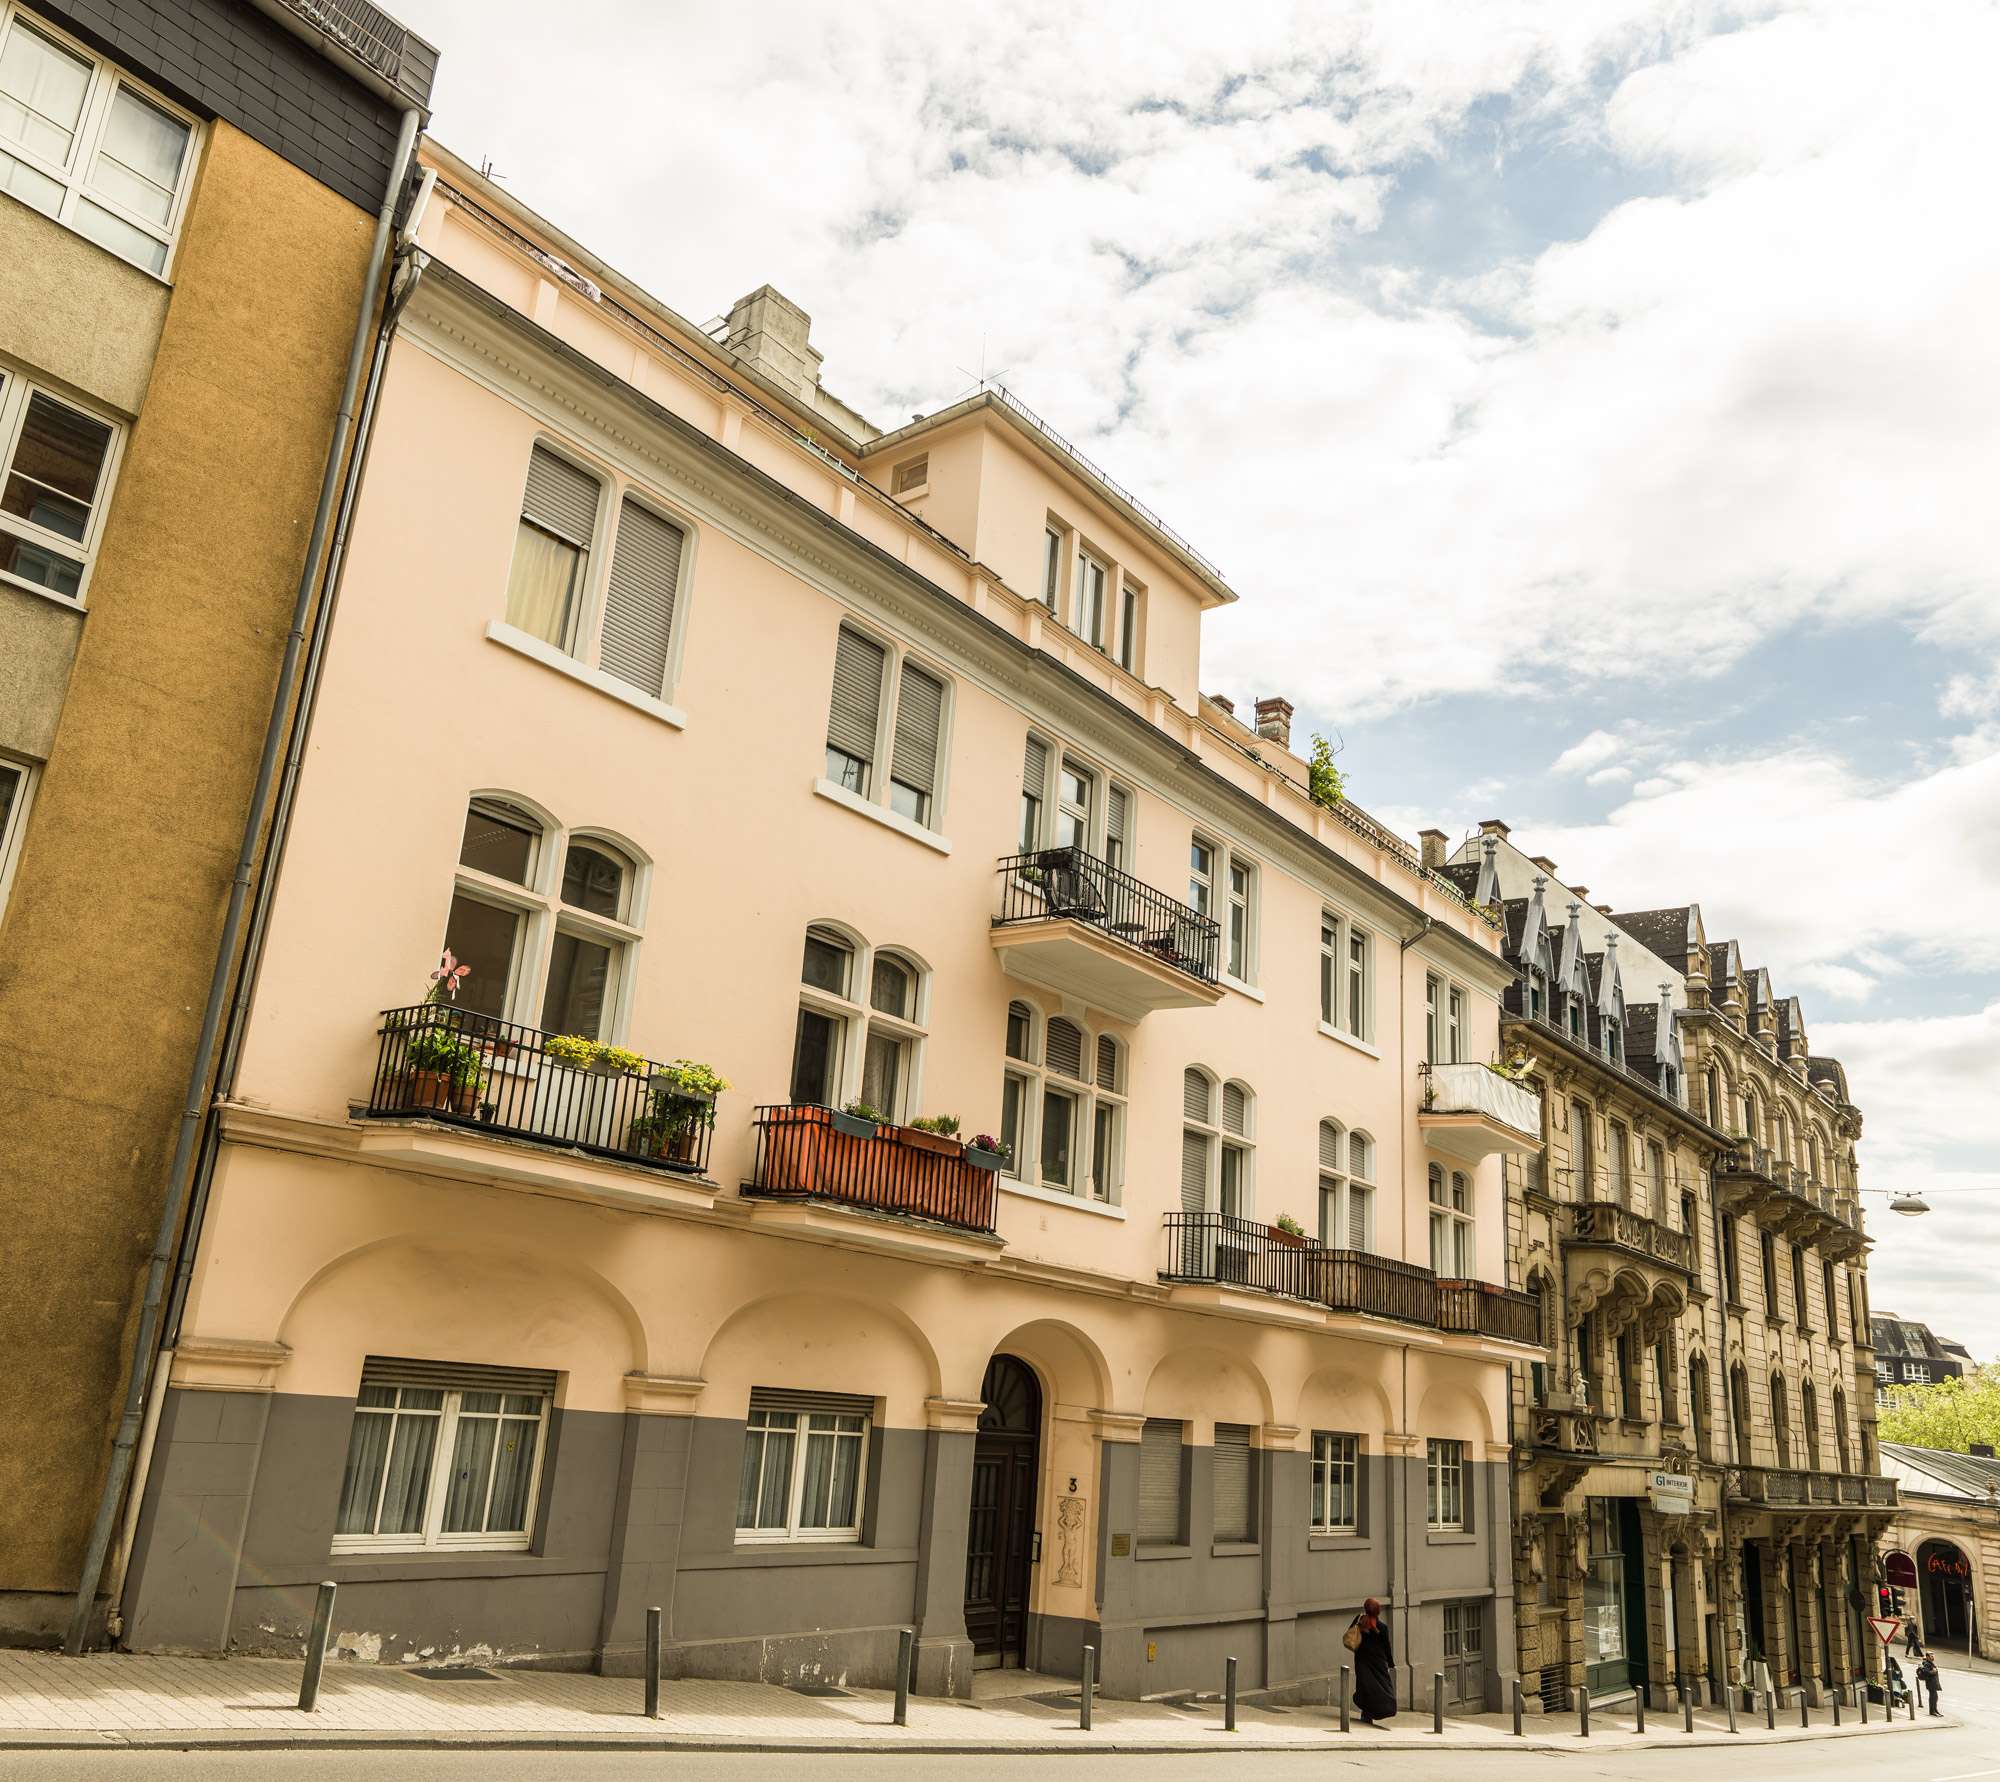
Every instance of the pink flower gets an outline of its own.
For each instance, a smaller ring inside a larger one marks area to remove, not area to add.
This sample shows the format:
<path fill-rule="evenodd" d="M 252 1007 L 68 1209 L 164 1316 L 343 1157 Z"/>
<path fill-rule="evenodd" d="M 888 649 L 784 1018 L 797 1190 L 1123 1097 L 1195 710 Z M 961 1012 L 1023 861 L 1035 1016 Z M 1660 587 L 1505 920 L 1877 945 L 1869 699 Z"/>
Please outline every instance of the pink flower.
<path fill-rule="evenodd" d="M 441 994 L 455 1001 L 457 990 L 462 980 L 470 974 L 471 967 L 458 964 L 451 950 L 447 947 L 442 954 L 439 969 L 430 974 L 432 985 L 430 996 L 431 1001 L 437 1001 Z"/>

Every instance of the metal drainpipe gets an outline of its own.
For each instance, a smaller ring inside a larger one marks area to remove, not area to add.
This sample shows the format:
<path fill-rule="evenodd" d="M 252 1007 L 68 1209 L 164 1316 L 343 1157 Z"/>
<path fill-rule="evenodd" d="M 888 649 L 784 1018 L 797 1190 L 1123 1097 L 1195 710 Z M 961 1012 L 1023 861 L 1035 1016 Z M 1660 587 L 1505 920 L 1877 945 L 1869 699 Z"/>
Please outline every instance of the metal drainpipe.
<path fill-rule="evenodd" d="M 176 1136 L 169 1181 L 148 1262 L 146 1283 L 127 1368 L 123 1405 L 80 1576 L 64 1649 L 72 1656 L 82 1653 L 120 1506 L 141 1433 L 166 1287 L 204 1114 L 208 1087 L 268 801 L 287 727 L 287 716 L 337 494 L 341 485 L 395 211 L 423 117 L 420 110 L 404 111 L 388 180 L 378 212 L 342 390 L 252 792 Z"/>

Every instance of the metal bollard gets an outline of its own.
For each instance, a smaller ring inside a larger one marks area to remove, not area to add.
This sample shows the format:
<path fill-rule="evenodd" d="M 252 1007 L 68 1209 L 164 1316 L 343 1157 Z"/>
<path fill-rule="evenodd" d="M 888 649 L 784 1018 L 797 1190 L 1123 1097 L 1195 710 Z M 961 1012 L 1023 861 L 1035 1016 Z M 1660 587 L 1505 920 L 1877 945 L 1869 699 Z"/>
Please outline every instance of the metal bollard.
<path fill-rule="evenodd" d="M 1728 1729 L 1731 1734 L 1735 1734 L 1739 1731 L 1737 1717 L 1737 1685 L 1725 1678 L 1722 1694 L 1727 1715 Z"/>
<path fill-rule="evenodd" d="M 1844 1690 L 1836 1684 L 1831 1691 L 1832 1721 L 1833 1726 L 1838 1727 L 1842 1724 L 1842 1711 Z"/>
<path fill-rule="evenodd" d="M 1807 1691 L 1802 1687 L 1799 1692 L 1800 1726 L 1804 1728 L 1810 1728 L 1809 1703 Z"/>
<path fill-rule="evenodd" d="M 659 1719 L 662 1663 L 662 1609 L 650 1606 L 646 1611 L 645 1655 L 644 1718 Z"/>
<path fill-rule="evenodd" d="M 1226 1657 L 1224 1704 L 1224 1732 L 1236 1731 L 1237 1707 L 1237 1677 L 1238 1661 L 1235 1656 Z"/>
<path fill-rule="evenodd" d="M 1517 1675 L 1512 1682 L 1512 1734 L 1517 1737 L 1523 1736 L 1523 1689 L 1521 1680 Z"/>
<path fill-rule="evenodd" d="M 1694 1729 L 1694 1703 L 1692 1691 L 1684 1675 L 1681 1681 L 1680 1695 L 1684 1733 L 1692 1733 Z"/>
<path fill-rule="evenodd" d="M 1444 1673 L 1438 1671 L 1434 1676 L 1433 1703 L 1433 1734 L 1442 1735 L 1444 1728 Z"/>
<path fill-rule="evenodd" d="M 907 1725 L 908 1708 L 913 1657 L 914 1629 L 905 1628 L 899 1631 L 899 1648 L 897 1664 L 894 1716 L 894 1724 L 900 1727 Z"/>
<path fill-rule="evenodd" d="M 327 1646 L 330 1634 L 337 1587 L 333 1581 L 324 1581 L 319 1584 L 313 1620 L 308 1640 L 297 1705 L 300 1711 L 315 1711 Z"/>
<path fill-rule="evenodd" d="M 1349 1666 L 1343 1663 L 1339 1670 L 1339 1729 L 1342 1734 L 1350 1733 Z"/>
<path fill-rule="evenodd" d="M 1909 1710 L 1909 1719 L 1913 1724 L 1917 1717 L 1915 1689 L 1913 1685 L 1908 1694 Z"/>
<path fill-rule="evenodd" d="M 1587 1684 L 1579 1689 L 1578 1693 L 1580 1720 L 1580 1736 L 1587 1738 L 1590 1734 L 1590 1705 Z"/>
<path fill-rule="evenodd" d="M 1635 1732 L 1643 1735 L 1645 1731 L 1646 1693 L 1648 1686 L 1642 1678 L 1636 1685 L 1634 1695 L 1635 1721 Z"/>
<path fill-rule="evenodd" d="M 1080 1697 L 1079 1730 L 1090 1731 L 1092 1726 L 1094 1687 L 1096 1679 L 1096 1648 L 1092 1645 L 1084 1645 L 1082 1659 L 1082 1681 Z"/>

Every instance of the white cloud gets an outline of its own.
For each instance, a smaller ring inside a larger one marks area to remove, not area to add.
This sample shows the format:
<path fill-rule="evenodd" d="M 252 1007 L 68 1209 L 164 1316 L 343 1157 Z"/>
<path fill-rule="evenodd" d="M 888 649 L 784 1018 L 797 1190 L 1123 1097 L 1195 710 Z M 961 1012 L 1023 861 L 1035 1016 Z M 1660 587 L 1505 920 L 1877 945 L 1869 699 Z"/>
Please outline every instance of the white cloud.
<path fill-rule="evenodd" d="M 1625 765 L 1615 765 L 1600 769 L 1585 776 L 1585 784 L 1592 786 L 1597 786 L 1621 783 L 1632 780 L 1634 770 Z"/>
<path fill-rule="evenodd" d="M 1550 771 L 1557 775 L 1583 773 L 1599 767 L 1620 753 L 1624 746 L 1618 737 L 1603 729 L 1596 729 L 1561 753 L 1552 764 Z"/>

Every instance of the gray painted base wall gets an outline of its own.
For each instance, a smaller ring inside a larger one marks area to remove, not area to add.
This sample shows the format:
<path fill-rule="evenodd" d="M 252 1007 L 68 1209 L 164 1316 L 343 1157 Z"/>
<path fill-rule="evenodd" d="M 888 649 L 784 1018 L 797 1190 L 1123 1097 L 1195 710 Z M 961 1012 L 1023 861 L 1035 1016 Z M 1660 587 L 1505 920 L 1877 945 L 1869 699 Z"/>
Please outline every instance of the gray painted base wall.
<path fill-rule="evenodd" d="M 172 1389 L 165 1403 L 125 1596 L 126 1644 L 147 1651 L 299 1653 L 320 1578 L 338 1581 L 337 1645 L 355 1656 L 397 1663 L 449 1658 L 638 1673 L 648 1607 L 663 1609 L 666 1671 L 673 1676 L 873 1686 L 893 1684 L 900 1628 L 917 1629 L 915 1686 L 920 1693 L 968 1695 L 973 1661 L 963 1622 L 964 1552 L 974 1438 L 970 1434 L 880 1428 L 873 1436 L 861 1542 L 741 1544 L 734 1521 L 745 1428 L 740 1420 L 566 1412 L 553 1415 L 531 1551 L 331 1555 L 331 1544 L 354 1400 Z M 1365 1459 L 1358 1531 L 1350 1538 L 1309 1535 L 1310 1457 L 1294 1451 L 1259 1456 L 1257 1540 L 1227 1545 L 1193 1533 L 1213 1529 L 1213 1450 L 1189 1448 L 1184 1541 L 1161 1549 L 1136 1545 L 1137 1446 L 1107 1442 L 1100 1450 L 1097 1620 L 1034 1616 L 1029 1649 L 1037 1669 L 1076 1677 L 1085 1644 L 1097 1646 L 1100 1687 L 1117 1698 L 1221 1688 L 1225 1659 L 1237 1657 L 1239 1689 L 1326 1700 L 1347 1657 L 1339 1638 L 1368 1594 L 1389 1602 L 1406 1703 L 1427 1706 L 1446 1600 L 1483 1602 L 1490 1674 L 1511 1668 L 1512 1609 L 1490 1536 L 1505 1525 L 1506 1468 L 1468 1467 L 1468 1530 L 1430 1536 L 1423 1528 L 1423 1462 Z"/>

